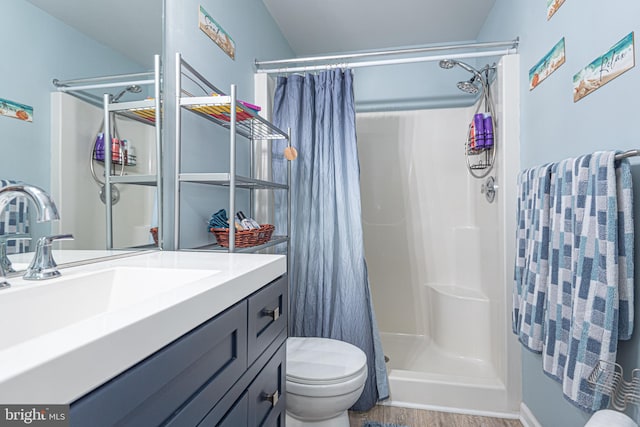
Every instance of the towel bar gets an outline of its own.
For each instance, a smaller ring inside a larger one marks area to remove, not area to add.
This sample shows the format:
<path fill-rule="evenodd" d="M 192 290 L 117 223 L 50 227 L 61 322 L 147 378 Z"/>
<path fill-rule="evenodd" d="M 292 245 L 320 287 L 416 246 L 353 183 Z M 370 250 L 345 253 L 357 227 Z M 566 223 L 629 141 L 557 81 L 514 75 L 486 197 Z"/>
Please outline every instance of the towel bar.
<path fill-rule="evenodd" d="M 640 156 L 640 149 L 632 149 L 634 150 L 629 150 L 615 155 L 615 160 L 620 160 L 626 158 L 638 156 Z"/>

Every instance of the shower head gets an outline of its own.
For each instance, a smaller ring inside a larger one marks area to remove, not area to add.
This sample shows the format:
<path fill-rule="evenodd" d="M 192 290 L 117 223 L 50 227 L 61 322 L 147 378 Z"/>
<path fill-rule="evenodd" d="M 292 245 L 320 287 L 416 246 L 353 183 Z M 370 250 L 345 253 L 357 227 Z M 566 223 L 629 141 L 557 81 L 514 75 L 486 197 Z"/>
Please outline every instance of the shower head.
<path fill-rule="evenodd" d="M 451 69 L 458 66 L 473 74 L 472 78 L 467 81 L 461 81 L 457 83 L 457 87 L 464 92 L 475 95 L 479 93 L 483 87 L 484 89 L 487 83 L 483 77 L 482 72 L 488 72 L 488 70 L 495 69 L 487 66 L 480 71 L 469 65 L 463 62 L 451 59 L 444 59 L 439 62 L 439 66 L 444 69 Z"/>
<path fill-rule="evenodd" d="M 476 83 L 477 79 L 475 75 L 469 80 L 467 81 L 461 81 L 457 83 L 457 87 L 462 91 L 471 94 L 475 94 L 479 93 L 480 89 L 480 88 Z"/>
<path fill-rule="evenodd" d="M 140 86 L 136 85 L 131 85 L 124 89 L 114 97 L 113 96 L 112 102 L 114 103 L 118 101 L 124 94 L 128 92 L 135 93 L 140 93 L 142 90 Z"/>

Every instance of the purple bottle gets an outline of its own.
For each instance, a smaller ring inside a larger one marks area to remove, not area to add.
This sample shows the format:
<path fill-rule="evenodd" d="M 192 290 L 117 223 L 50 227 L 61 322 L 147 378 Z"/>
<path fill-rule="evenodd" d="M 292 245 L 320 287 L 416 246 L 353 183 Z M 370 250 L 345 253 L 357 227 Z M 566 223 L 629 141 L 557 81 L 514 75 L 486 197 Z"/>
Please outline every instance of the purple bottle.
<path fill-rule="evenodd" d="M 104 135 L 104 133 L 99 133 L 96 138 L 94 149 L 94 159 L 101 161 L 104 161 L 105 157 Z"/>
<path fill-rule="evenodd" d="M 484 119 L 484 115 L 481 113 L 479 113 L 474 115 L 475 138 L 475 149 L 478 150 L 485 148 L 485 142 Z"/>
<path fill-rule="evenodd" d="M 494 134 L 493 123 L 491 115 L 488 112 L 484 117 L 483 121 L 485 138 L 484 141 L 484 148 L 488 149 L 493 147 L 494 143 Z"/>

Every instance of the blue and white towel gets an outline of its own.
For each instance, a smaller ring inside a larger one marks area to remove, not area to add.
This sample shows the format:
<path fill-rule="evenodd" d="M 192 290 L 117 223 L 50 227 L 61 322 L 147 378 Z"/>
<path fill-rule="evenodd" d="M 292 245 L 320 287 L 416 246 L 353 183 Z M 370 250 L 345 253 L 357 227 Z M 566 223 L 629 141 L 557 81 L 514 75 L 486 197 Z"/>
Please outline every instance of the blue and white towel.
<path fill-rule="evenodd" d="M 550 271 L 545 314 L 545 332 L 543 355 L 543 368 L 546 373 L 558 381 L 562 381 L 568 348 L 571 325 L 572 311 L 572 301 L 574 277 L 573 271 L 574 265 L 574 199 L 573 195 L 577 193 L 577 184 L 578 180 L 574 179 L 574 167 L 577 159 L 567 159 L 553 165 L 551 185 L 550 244 Z"/>
<path fill-rule="evenodd" d="M 593 154 L 562 161 L 552 166 L 551 173 L 548 248 L 548 277 L 545 302 L 541 305 L 544 313 L 543 340 L 543 370 L 550 376 L 561 382 L 565 396 L 577 406 L 590 411 L 601 409 L 607 405 L 607 397 L 594 392 L 586 380 L 598 360 L 615 361 L 618 339 L 629 339 L 633 329 L 633 215 L 630 167 L 627 160 L 615 162 L 615 152 L 598 152 Z M 517 245 L 520 252 L 523 225 L 519 224 Z M 516 266 L 516 279 L 522 268 L 519 251 Z M 534 232 L 540 228 L 534 221 L 525 226 Z M 514 299 L 514 314 L 522 309 L 522 302 L 516 307 Z M 537 314 L 541 307 L 530 309 Z M 518 336 L 522 342 L 522 325 Z M 516 280 L 516 290 L 521 284 Z"/>
<path fill-rule="evenodd" d="M 0 235 L 11 234 L 29 235 L 30 231 L 29 215 L 28 200 L 23 196 L 17 196 L 10 201 L 0 214 Z M 27 252 L 29 248 L 29 240 L 7 240 L 7 254 Z M 15 183 L 15 181 L 7 180 L 0 180 L 0 188 Z"/>
<path fill-rule="evenodd" d="M 512 326 L 522 344 L 527 348 L 535 352 L 542 352 L 544 333 L 544 315 L 548 278 L 549 265 L 548 261 L 549 225 L 550 179 L 551 165 L 546 165 L 523 171 L 518 178 L 519 195 L 518 199 L 517 238 L 517 255 L 516 260 Z"/>
<path fill-rule="evenodd" d="M 615 165 L 617 189 L 618 215 L 618 268 L 619 272 L 618 283 L 619 298 L 620 302 L 619 311 L 618 338 L 622 340 L 630 340 L 633 332 L 634 318 L 634 239 L 633 194 L 631 169 L 629 161 L 625 160 L 617 161 Z"/>

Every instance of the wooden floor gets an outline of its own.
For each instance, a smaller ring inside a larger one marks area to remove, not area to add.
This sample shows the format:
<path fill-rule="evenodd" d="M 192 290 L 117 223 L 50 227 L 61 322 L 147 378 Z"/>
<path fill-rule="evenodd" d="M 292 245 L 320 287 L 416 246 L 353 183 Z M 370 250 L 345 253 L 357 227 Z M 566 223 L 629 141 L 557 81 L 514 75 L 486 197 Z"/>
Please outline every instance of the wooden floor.
<path fill-rule="evenodd" d="M 397 407 L 378 405 L 367 412 L 349 412 L 350 423 L 350 427 L 361 427 L 365 421 L 376 421 L 382 423 L 386 423 L 397 424 L 410 427 L 519 427 L 523 427 L 519 420 L 495 418 L 449 413 Z"/>

